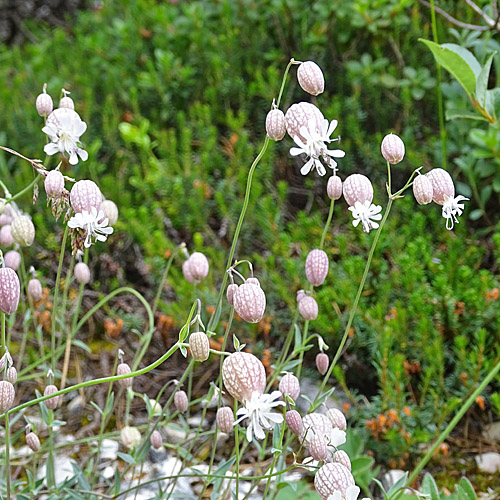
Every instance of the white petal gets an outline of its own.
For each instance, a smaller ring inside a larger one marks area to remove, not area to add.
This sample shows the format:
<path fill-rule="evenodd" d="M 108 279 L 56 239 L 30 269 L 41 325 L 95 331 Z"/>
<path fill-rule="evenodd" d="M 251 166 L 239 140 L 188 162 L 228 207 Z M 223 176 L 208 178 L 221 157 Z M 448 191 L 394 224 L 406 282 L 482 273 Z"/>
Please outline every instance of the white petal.
<path fill-rule="evenodd" d="M 291 156 L 297 156 L 306 152 L 303 149 L 299 148 L 298 148 L 292 147 L 289 152 Z"/>
<path fill-rule="evenodd" d="M 345 157 L 345 151 L 338 149 L 336 150 L 326 150 L 325 153 L 330 156 L 333 157 L 337 158 L 341 158 Z"/>
<path fill-rule="evenodd" d="M 59 149 L 56 143 L 52 142 L 47 144 L 44 146 L 44 152 L 49 155 L 51 155 L 59 153 Z"/>
<path fill-rule="evenodd" d="M 301 168 L 301 171 L 300 171 L 302 175 L 306 175 L 311 171 L 314 161 L 312 158 Z"/>
<path fill-rule="evenodd" d="M 88 158 L 88 153 L 86 150 L 79 148 L 78 147 L 77 152 L 80 157 L 82 161 L 86 161 Z"/>

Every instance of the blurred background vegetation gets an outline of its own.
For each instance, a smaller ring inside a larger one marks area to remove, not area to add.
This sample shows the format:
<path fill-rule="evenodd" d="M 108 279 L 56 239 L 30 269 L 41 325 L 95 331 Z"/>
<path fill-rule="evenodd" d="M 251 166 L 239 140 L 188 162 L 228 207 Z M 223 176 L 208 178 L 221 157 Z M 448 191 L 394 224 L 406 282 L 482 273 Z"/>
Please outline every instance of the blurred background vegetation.
<path fill-rule="evenodd" d="M 248 170 L 265 137 L 264 121 L 289 59 L 317 61 L 325 73 L 326 89 L 315 101 L 328 119 L 338 119 L 342 148 L 348 153 L 340 166 L 341 177 L 358 172 L 370 176 L 375 186 L 375 203 L 385 204 L 385 165 L 378 149 L 385 133 L 395 132 L 405 140 L 407 152 L 404 162 L 394 168 L 394 185 L 399 185 L 420 165 L 426 170 L 442 165 L 436 92 L 437 71 L 431 54 L 418 38 L 432 39 L 430 9 L 412 0 L 253 0 L 185 1 L 124 0 L 85 4 L 55 24 L 29 13 L 20 25 L 26 36 L 6 38 L 0 50 L 0 143 L 55 168 L 55 158 L 42 158 L 45 137 L 34 103 L 45 81 L 56 103 L 62 87 L 70 91 L 79 115 L 89 124 L 84 139 L 90 159 L 66 170 L 68 175 L 96 180 L 105 196 L 115 201 L 121 212 L 114 236 L 91 250 L 90 262 L 94 279 L 89 301 L 121 284 L 130 283 L 152 300 L 168 255 L 181 242 L 208 255 L 212 273 L 195 289 L 181 275 L 182 258 L 176 259 L 160 304 L 158 343 L 171 343 L 194 297 L 199 296 L 207 310 L 214 306 L 244 193 Z M 447 231 L 438 206 L 418 206 L 410 195 L 396 203 L 378 248 L 347 351 L 335 375 L 350 397 L 350 418 L 379 460 L 407 468 L 417 450 L 440 430 L 452 412 L 499 357 L 500 326 L 498 269 L 500 258 L 498 141 L 480 124 L 459 120 L 447 123 L 447 165 L 459 192 L 472 198 L 460 223 L 452 233 Z M 303 268 L 306 255 L 319 242 L 328 210 L 325 178 L 300 176 L 300 161 L 289 156 L 290 139 L 272 145 L 256 172 L 250 204 L 236 256 L 251 259 L 269 301 L 265 320 L 258 325 L 234 324 L 238 337 L 271 363 L 278 354 L 296 308 L 295 291 L 306 286 Z M 332 264 L 326 284 L 317 290 L 321 316 L 311 326 L 334 350 L 339 342 L 373 236 L 352 227 L 345 202 L 336 205 L 333 223 L 325 245 Z M 38 236 L 31 254 L 48 285 L 53 283 L 62 225 L 49 216 L 44 193 L 32 209 L 29 193 L 20 206 L 33 214 Z M 472 50 L 482 63 L 497 44 L 493 33 L 460 30 L 438 17 L 438 41 L 460 43 Z M 500 387 L 497 382 L 469 414 L 469 432 L 479 433 L 483 424 L 500 416 Z M 30 165 L 3 153 L 0 157 L 0 173 L 14 192 L 32 181 Z M 114 308 L 106 310 L 109 321 L 125 320 L 116 334 L 126 339 L 141 322 L 137 312 Z M 447 73 L 442 75 L 446 106 L 467 105 L 465 94 Z M 282 109 L 309 97 L 297 86 L 294 67 L 285 90 Z M 478 22 L 478 16 L 462 2 L 446 1 L 439 5 L 466 22 Z M 314 353 L 308 353 L 305 374 L 315 378 Z M 110 331 L 98 325 L 94 338 L 110 340 Z"/>

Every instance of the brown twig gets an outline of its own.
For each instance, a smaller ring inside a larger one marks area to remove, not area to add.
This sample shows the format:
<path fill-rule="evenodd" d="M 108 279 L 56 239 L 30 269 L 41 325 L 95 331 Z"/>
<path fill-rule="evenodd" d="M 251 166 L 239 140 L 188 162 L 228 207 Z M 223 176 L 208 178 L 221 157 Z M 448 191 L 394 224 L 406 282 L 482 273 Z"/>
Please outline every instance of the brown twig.
<path fill-rule="evenodd" d="M 492 28 L 498 29 L 497 26 L 485 26 L 475 25 L 467 23 L 460 21 L 449 14 L 438 6 L 434 6 L 434 10 L 447 20 L 456 25 L 463 28 L 478 31 L 486 31 Z M 418 0 L 421 4 L 431 9 L 431 4 L 425 0 Z"/>

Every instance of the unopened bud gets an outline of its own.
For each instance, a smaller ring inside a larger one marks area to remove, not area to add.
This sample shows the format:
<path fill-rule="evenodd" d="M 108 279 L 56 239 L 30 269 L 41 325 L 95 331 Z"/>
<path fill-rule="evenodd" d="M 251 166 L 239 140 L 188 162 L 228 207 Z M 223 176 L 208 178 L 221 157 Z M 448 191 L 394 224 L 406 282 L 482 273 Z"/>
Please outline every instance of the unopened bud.
<path fill-rule="evenodd" d="M 382 154 L 386 161 L 393 165 L 399 163 L 403 160 L 405 153 L 405 147 L 404 143 L 400 137 L 392 133 L 385 136 L 381 144 L 381 150 Z"/>
<path fill-rule="evenodd" d="M 174 398 L 174 404 L 176 409 L 181 413 L 183 413 L 187 411 L 188 407 L 188 400 L 187 395 L 184 390 L 180 390 L 175 393 Z"/>
<path fill-rule="evenodd" d="M 112 201 L 110 200 L 104 200 L 102 203 L 102 208 L 106 218 L 108 218 L 108 223 L 110 226 L 114 226 L 118 219 L 119 214 L 117 205 Z"/>
<path fill-rule="evenodd" d="M 251 323 L 258 323 L 263 317 L 266 305 L 266 296 L 262 289 L 258 286 L 247 281 L 236 289 L 233 298 L 233 306 L 240 317 L 245 321 Z"/>
<path fill-rule="evenodd" d="M 11 227 L 11 231 L 12 237 L 15 243 L 22 247 L 28 247 L 32 245 L 34 239 L 35 233 L 35 228 L 31 219 L 26 216 L 22 215 L 15 218 L 12 222 Z"/>
<path fill-rule="evenodd" d="M 97 212 L 102 209 L 102 194 L 97 184 L 90 180 L 80 180 L 74 184 L 70 192 L 70 203 L 75 213 L 80 213 L 84 211 L 90 213 L 92 208 L 96 208 Z"/>
<path fill-rule="evenodd" d="M 79 284 L 87 284 L 90 280 L 90 270 L 87 264 L 83 263 L 84 262 L 80 262 L 76 264 L 74 268 L 74 272 L 76 279 Z"/>
<path fill-rule="evenodd" d="M 352 174 L 346 178 L 343 184 L 343 196 L 349 206 L 354 206 L 357 201 L 363 204 L 367 201 L 371 203 L 373 199 L 373 187 L 370 180 L 365 176 L 361 174 Z"/>
<path fill-rule="evenodd" d="M 163 439 L 159 431 L 158 430 L 154 430 L 151 434 L 150 439 L 151 444 L 154 449 L 160 449 L 162 446 Z"/>
<path fill-rule="evenodd" d="M 297 76 L 299 84 L 304 91 L 316 96 L 324 91 L 325 82 L 323 73 L 320 67 L 314 61 L 308 61 L 301 63 L 297 71 Z"/>
<path fill-rule="evenodd" d="M 207 259 L 205 255 L 200 252 L 194 252 L 188 259 L 189 264 L 190 272 L 194 280 L 198 282 L 204 279 L 208 275 L 209 269 L 209 264 Z"/>
<path fill-rule="evenodd" d="M 11 232 L 11 228 L 10 224 L 6 224 L 8 225 L 3 225 L 0 229 L 0 245 L 4 247 L 6 247 L 11 246 L 14 242 Z"/>
<path fill-rule="evenodd" d="M 329 359 L 327 354 L 323 353 L 319 353 L 316 357 L 316 365 L 319 372 L 322 375 L 326 374 L 327 371 L 329 366 Z"/>
<path fill-rule="evenodd" d="M 313 297 L 305 295 L 298 303 L 298 308 L 299 312 L 304 319 L 308 321 L 312 321 L 316 319 L 318 315 L 318 305 L 316 301 Z"/>
<path fill-rule="evenodd" d="M 433 190 L 433 201 L 439 205 L 443 205 L 445 201 L 449 198 L 455 198 L 455 189 L 453 181 L 450 174 L 445 170 L 441 168 L 436 168 L 425 174 L 427 178 L 431 181 Z"/>
<path fill-rule="evenodd" d="M 18 375 L 17 371 L 15 367 L 12 366 L 8 368 L 6 374 L 6 380 L 11 383 L 14 384 L 16 383 L 18 376 Z"/>
<path fill-rule="evenodd" d="M 121 440 L 124 446 L 128 449 L 132 449 L 139 445 L 141 441 L 141 435 L 139 430 L 135 427 L 126 426 L 121 430 L 120 434 Z"/>
<path fill-rule="evenodd" d="M 189 340 L 189 344 L 192 356 L 195 361 L 202 362 L 207 360 L 209 356 L 210 352 L 210 346 L 208 336 L 203 332 L 195 332 L 190 335 Z"/>
<path fill-rule="evenodd" d="M 47 117 L 51 113 L 53 109 L 53 103 L 52 99 L 50 95 L 46 93 L 46 83 L 43 87 L 43 92 L 37 96 L 36 103 L 36 109 L 39 115 L 43 117 Z"/>
<path fill-rule="evenodd" d="M 20 292 L 20 284 L 19 279 L 14 270 L 8 267 L 2 268 L 0 266 L 0 311 L 8 315 L 14 313 L 18 308 Z"/>
<path fill-rule="evenodd" d="M 347 468 L 350 472 L 351 470 L 351 462 L 346 452 L 342 450 L 337 450 L 332 456 L 332 461 L 340 464 Z"/>
<path fill-rule="evenodd" d="M 266 385 L 266 374 L 265 369 L 262 363 L 257 357 L 250 353 L 240 352 L 236 352 L 225 358 L 223 363 L 222 374 L 224 385 L 228 392 L 236 399 L 241 402 L 250 400 L 253 392 L 257 392 L 263 395 Z"/>
<path fill-rule="evenodd" d="M 11 409 L 14 403 L 15 395 L 15 391 L 14 387 L 11 382 L 7 381 L 0 381 L 0 413 L 2 414 L 6 412 Z"/>
<path fill-rule="evenodd" d="M 59 104 L 59 108 L 65 108 L 73 110 L 75 109 L 74 102 L 69 96 L 69 92 L 64 89 L 62 89 L 64 96 L 60 99 Z"/>
<path fill-rule="evenodd" d="M 282 140 L 286 133 L 285 116 L 281 110 L 277 109 L 273 109 L 269 111 L 266 117 L 266 132 L 268 136 L 271 140 L 278 141 Z"/>
<path fill-rule="evenodd" d="M 234 417 L 233 410 L 228 407 L 222 407 L 218 409 L 216 416 L 216 422 L 219 429 L 224 433 L 229 434 L 233 429 L 234 421 Z"/>
<path fill-rule="evenodd" d="M 33 432 L 29 432 L 26 436 L 26 443 L 28 446 L 32 451 L 37 452 L 40 448 L 40 441 L 37 435 Z"/>
<path fill-rule="evenodd" d="M 310 440 L 309 445 L 309 450 L 311 455 L 313 459 L 322 461 L 326 459 L 328 455 L 327 443 L 325 439 L 322 435 L 318 434 L 314 434 Z"/>
<path fill-rule="evenodd" d="M 59 396 L 56 396 L 51 398 L 44 401 L 47 408 L 51 409 L 53 410 L 57 408 L 59 401 Z M 46 385 L 44 392 L 44 396 L 48 396 L 59 391 L 55 385 L 48 385 L 47 387 Z"/>
<path fill-rule="evenodd" d="M 131 369 L 129 365 L 125 363 L 120 363 L 117 368 L 117 375 L 126 375 L 131 373 Z M 126 388 L 131 387 L 133 382 L 133 377 L 128 377 L 130 378 L 126 378 L 118 380 L 118 382 L 120 386 Z"/>
<path fill-rule="evenodd" d="M 287 395 L 291 397 L 295 401 L 297 400 L 300 394 L 300 384 L 298 379 L 294 374 L 288 373 L 284 375 L 279 384 L 279 390 L 283 395 Z"/>
<path fill-rule="evenodd" d="M 338 175 L 332 175 L 329 179 L 327 185 L 327 193 L 328 197 L 332 200 L 339 200 L 342 195 L 343 190 L 342 185 L 342 181 Z"/>
<path fill-rule="evenodd" d="M 302 418 L 299 413 L 295 410 L 290 410 L 285 413 L 285 421 L 288 427 L 293 434 L 298 435 L 302 432 L 303 426 Z"/>
<path fill-rule="evenodd" d="M 28 295 L 34 302 L 38 302 L 41 298 L 43 293 L 43 291 L 41 283 L 38 279 L 34 278 L 29 281 L 28 286 Z"/>
<path fill-rule="evenodd" d="M 354 479 L 350 471 L 344 466 L 338 463 L 327 463 L 320 468 L 317 472 L 314 479 L 314 485 L 317 492 L 322 500 L 327 500 L 332 495 L 338 491 L 343 499 L 346 497 L 346 493 L 348 488 L 355 485 Z"/>
<path fill-rule="evenodd" d="M 323 250 L 315 249 L 310 251 L 306 259 L 305 266 L 305 270 L 306 276 L 309 282 L 314 286 L 318 286 L 322 284 L 325 280 L 328 273 L 329 265 L 328 256 Z"/>
<path fill-rule="evenodd" d="M 345 431 L 347 427 L 346 419 L 344 415 L 340 410 L 335 408 L 332 408 L 328 410 L 326 414 L 329 419 L 331 422 L 334 428 L 337 428 L 343 431 Z"/>
<path fill-rule="evenodd" d="M 21 256 L 19 252 L 15 250 L 11 250 L 4 255 L 4 263 L 7 268 L 10 268 L 15 271 L 18 269 L 21 262 Z"/>
<path fill-rule="evenodd" d="M 227 288 L 226 296 L 228 301 L 230 305 L 233 305 L 234 299 L 234 295 L 238 287 L 238 285 L 233 283 L 234 284 L 230 284 Z"/>
<path fill-rule="evenodd" d="M 55 198 L 60 197 L 63 191 L 64 187 L 64 177 L 62 173 L 58 170 L 51 170 L 47 175 L 44 182 L 44 187 L 48 198 Z"/>
<path fill-rule="evenodd" d="M 420 205 L 425 205 L 431 202 L 433 198 L 433 186 L 431 181 L 426 175 L 422 175 L 418 174 L 413 181 L 413 193 L 416 200 Z"/>
<path fill-rule="evenodd" d="M 301 134 L 300 129 L 304 127 L 309 130 L 312 123 L 313 131 L 320 131 L 324 118 L 324 117 L 320 110 L 313 104 L 305 102 L 301 102 L 292 105 L 286 112 L 285 117 L 286 129 L 291 138 L 299 137 L 305 144 L 308 140 Z"/>

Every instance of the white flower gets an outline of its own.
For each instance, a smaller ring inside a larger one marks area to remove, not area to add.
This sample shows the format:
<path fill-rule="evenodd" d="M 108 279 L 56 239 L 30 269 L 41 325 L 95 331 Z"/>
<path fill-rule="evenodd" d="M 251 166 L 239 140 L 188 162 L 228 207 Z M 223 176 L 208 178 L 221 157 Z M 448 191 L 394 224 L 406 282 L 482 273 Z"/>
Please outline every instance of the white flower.
<path fill-rule="evenodd" d="M 338 140 L 338 138 L 331 139 L 330 137 L 339 122 L 334 119 L 329 125 L 328 120 L 324 119 L 321 123 L 321 127 L 319 130 L 314 119 L 308 121 L 308 127 L 302 126 L 299 131 L 306 140 L 305 144 L 298 136 L 294 136 L 294 141 L 298 147 L 294 147 L 290 149 L 290 153 L 293 157 L 304 153 L 310 158 L 301 169 L 301 175 L 307 175 L 315 166 L 319 175 L 322 176 L 326 174 L 326 170 L 321 160 L 329 167 L 336 171 L 337 162 L 332 158 L 343 158 L 346 153 L 342 150 L 328 150 L 327 145 L 329 143 Z"/>
<path fill-rule="evenodd" d="M 360 492 L 360 488 L 356 486 L 351 486 L 347 488 L 345 496 L 342 496 L 342 492 L 338 490 L 336 491 L 328 497 L 328 500 L 357 500 Z M 365 500 L 367 499 L 362 499 Z"/>
<path fill-rule="evenodd" d="M 84 162 L 88 157 L 88 153 L 77 145 L 80 143 L 80 136 L 87 130 L 87 125 L 74 110 L 67 108 L 57 108 L 48 116 L 45 127 L 41 129 L 53 141 L 45 145 L 44 150 L 49 156 L 58 153 L 69 153 L 69 163 L 75 166 L 78 162 L 78 155 Z"/>
<path fill-rule="evenodd" d="M 71 228 L 76 228 L 83 229 L 86 233 L 86 237 L 84 245 L 88 249 L 92 244 L 92 237 L 102 242 L 106 241 L 108 235 L 113 232 L 113 227 L 107 227 L 108 223 L 108 219 L 106 219 L 102 210 L 97 211 L 96 207 L 92 207 L 91 212 L 85 211 L 85 210 L 80 213 L 76 213 L 68 222 L 68 226 Z"/>
<path fill-rule="evenodd" d="M 351 211 L 354 219 L 352 223 L 354 227 L 358 226 L 361 221 L 363 228 L 364 232 L 370 232 L 371 229 L 376 229 L 380 226 L 376 221 L 380 221 L 382 217 L 381 213 L 382 207 L 370 203 L 367 199 L 364 203 L 357 201 L 354 206 L 349 207 L 349 211 Z"/>
<path fill-rule="evenodd" d="M 469 199 L 461 195 L 460 195 L 455 198 L 451 197 L 446 197 L 445 201 L 442 208 L 442 216 L 447 219 L 446 222 L 446 227 L 448 230 L 452 230 L 454 226 L 454 223 L 459 223 L 457 216 L 460 216 L 463 212 L 464 208 L 464 204 L 459 202 L 468 201 Z"/>
<path fill-rule="evenodd" d="M 250 400 L 244 401 L 244 407 L 239 409 L 237 412 L 238 419 L 233 423 L 236 425 L 248 417 L 249 421 L 246 435 L 248 442 L 252 441 L 253 435 L 257 439 L 264 439 L 265 435 L 263 429 L 273 429 L 275 423 L 283 423 L 283 415 L 271 411 L 274 407 L 286 405 L 283 401 L 278 401 L 282 395 L 280 391 L 275 391 L 270 394 L 264 394 L 254 391 Z"/>

